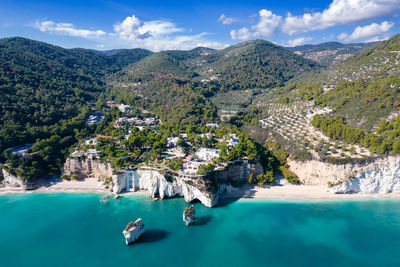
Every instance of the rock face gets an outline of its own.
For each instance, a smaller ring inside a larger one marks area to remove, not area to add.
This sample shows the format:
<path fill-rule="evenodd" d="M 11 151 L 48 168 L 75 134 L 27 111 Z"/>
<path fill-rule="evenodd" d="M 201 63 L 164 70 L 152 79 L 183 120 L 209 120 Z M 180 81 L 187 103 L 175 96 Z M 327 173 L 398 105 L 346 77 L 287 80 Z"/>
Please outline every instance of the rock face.
<path fill-rule="evenodd" d="M 9 187 L 18 188 L 26 190 L 31 190 L 36 188 L 35 184 L 33 183 L 31 183 L 21 177 L 14 175 L 10 174 L 6 169 L 2 169 L 3 180 L 2 182 L 5 187 Z"/>
<path fill-rule="evenodd" d="M 363 163 L 335 165 L 316 161 L 297 162 L 293 161 L 289 161 L 290 170 L 294 172 L 304 184 L 313 185 L 322 185 L 327 186 L 329 181 L 333 186 L 328 190 L 335 193 L 385 193 L 400 193 L 400 157 L 391 156 L 387 156 L 368 161 Z"/>
<path fill-rule="evenodd" d="M 97 159 L 87 158 L 79 159 L 81 158 L 67 158 L 66 163 L 65 161 L 63 173 L 67 175 L 76 174 L 80 180 L 81 179 L 92 176 L 93 177 L 100 178 L 112 177 L 114 176 L 113 169 L 110 163 L 104 162 L 104 163 Z"/>
<path fill-rule="evenodd" d="M 97 159 L 80 158 L 68 158 L 64 166 L 64 174 L 68 175 L 75 174 L 80 178 L 93 177 L 106 182 L 111 177 L 111 182 L 107 185 L 113 193 L 119 194 L 124 191 L 132 191 L 147 190 L 153 198 L 158 198 L 162 199 L 177 196 L 184 197 L 185 201 L 189 203 L 195 200 L 199 201 L 207 207 L 213 207 L 218 203 L 219 193 L 235 191 L 240 184 L 246 182 L 251 172 L 256 175 L 263 172 L 262 167 L 259 163 L 250 163 L 246 160 L 231 163 L 225 170 L 217 173 L 215 177 L 218 186 L 205 179 L 185 179 L 166 175 L 160 170 L 149 168 L 130 170 L 126 170 L 116 173 L 108 162 L 104 163 Z"/>
<path fill-rule="evenodd" d="M 126 170 L 122 172 L 113 179 L 113 192 L 118 193 L 125 191 L 130 191 L 147 190 L 153 198 L 158 198 L 162 199 L 177 196 L 184 196 L 185 201 L 189 203 L 197 199 L 203 204 L 208 207 L 212 207 L 216 205 L 218 201 L 218 194 L 209 191 L 202 183 L 201 179 L 193 180 L 187 180 L 175 178 L 172 178 L 168 181 L 163 174 L 156 170 L 145 169 L 143 170 L 139 169 L 137 170 Z"/>
<path fill-rule="evenodd" d="M 125 236 L 126 244 L 128 245 L 134 242 L 139 239 L 144 232 L 145 232 L 145 228 L 141 218 L 139 218 L 134 222 L 129 222 L 123 232 L 124 238 Z"/>
<path fill-rule="evenodd" d="M 193 205 L 189 207 L 184 209 L 183 216 L 183 221 L 185 222 L 186 226 L 189 226 L 195 219 L 196 214 L 195 213 L 194 207 Z"/>

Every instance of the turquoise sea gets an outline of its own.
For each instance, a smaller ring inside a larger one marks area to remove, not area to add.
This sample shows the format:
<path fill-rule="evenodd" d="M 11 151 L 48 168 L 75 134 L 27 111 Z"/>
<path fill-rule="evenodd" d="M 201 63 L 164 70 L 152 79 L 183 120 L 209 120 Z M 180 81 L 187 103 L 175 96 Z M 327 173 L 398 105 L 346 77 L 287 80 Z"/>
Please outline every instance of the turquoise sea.
<path fill-rule="evenodd" d="M 100 202 L 101 194 L 83 194 L 61 193 L 48 194 L 35 193 L 28 194 L 0 196 L 0 266 L 185 266 L 400 266 L 400 200 L 390 200 L 297 202 L 291 201 L 234 201 L 224 203 L 219 207 L 210 209 L 198 204 L 194 204 L 199 218 L 197 225 L 186 227 L 182 220 L 183 208 L 189 205 L 179 198 L 160 201 L 151 201 L 145 196 L 123 196 L 117 200 L 112 199 L 107 205 Z M 127 223 L 142 216 L 147 231 L 140 241 L 130 246 L 126 246 L 122 232 Z"/>

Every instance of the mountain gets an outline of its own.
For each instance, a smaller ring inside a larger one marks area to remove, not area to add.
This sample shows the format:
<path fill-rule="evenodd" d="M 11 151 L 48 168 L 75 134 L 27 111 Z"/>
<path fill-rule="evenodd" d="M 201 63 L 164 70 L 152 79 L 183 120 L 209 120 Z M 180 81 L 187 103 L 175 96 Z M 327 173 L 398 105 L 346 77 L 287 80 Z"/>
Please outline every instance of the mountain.
<path fill-rule="evenodd" d="M 358 53 L 363 50 L 371 47 L 375 45 L 380 42 L 360 43 L 348 44 L 344 44 L 337 42 L 327 42 L 322 44 L 312 45 L 305 45 L 285 48 L 291 51 L 308 59 L 315 61 L 324 66 L 330 66 L 338 63 L 344 60 L 353 55 Z"/>
<path fill-rule="evenodd" d="M 41 42 L 18 37 L 1 39 L 0 40 L 0 155 L 5 148 L 33 141 L 37 138 L 46 136 L 44 127 L 54 125 L 63 120 L 67 120 L 77 116 L 87 101 L 96 100 L 99 94 L 106 90 L 105 75 L 121 70 L 123 66 L 139 60 L 148 55 L 149 51 L 140 49 L 117 51 L 108 55 L 102 55 L 86 49 L 66 49 Z"/>
<path fill-rule="evenodd" d="M 310 60 L 306 59 L 270 42 L 262 40 L 246 41 L 215 52 L 207 56 L 209 62 L 204 66 L 212 73 L 220 76 L 221 83 L 225 88 L 229 88 L 230 90 L 245 89 L 256 87 L 263 88 L 270 88 L 280 86 L 285 82 L 299 74 L 318 68 L 318 64 Z"/>
<path fill-rule="evenodd" d="M 329 69 L 322 73 L 321 78 L 326 84 L 331 85 L 332 89 L 322 94 L 315 99 L 315 103 L 329 106 L 336 108 L 336 113 L 346 117 L 350 124 L 370 129 L 377 126 L 378 122 L 394 113 L 398 112 L 400 97 L 400 35 L 396 35 L 390 39 L 382 42 L 375 46 L 365 50 L 360 53 Z"/>

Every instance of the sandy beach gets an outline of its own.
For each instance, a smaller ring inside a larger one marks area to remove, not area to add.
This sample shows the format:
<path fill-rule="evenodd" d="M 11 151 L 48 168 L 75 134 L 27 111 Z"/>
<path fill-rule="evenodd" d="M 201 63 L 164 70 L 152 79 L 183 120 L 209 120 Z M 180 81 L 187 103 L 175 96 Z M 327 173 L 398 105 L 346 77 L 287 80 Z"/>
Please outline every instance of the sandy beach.
<path fill-rule="evenodd" d="M 246 185 L 233 192 L 220 194 L 221 199 L 226 198 L 233 198 L 249 200 L 253 199 L 258 200 L 311 200 L 309 201 L 322 200 L 349 199 L 363 199 L 386 198 L 400 198 L 400 194 L 396 194 L 392 193 L 388 194 L 336 194 L 328 192 L 328 188 L 323 186 L 301 185 L 292 185 L 283 180 L 279 184 L 272 186 L 258 186 Z M 94 178 L 87 178 L 83 180 L 75 181 L 68 181 L 57 178 L 47 181 L 43 181 L 38 189 L 26 191 L 20 188 L 10 187 L 6 187 L 0 188 L 0 194 L 8 194 L 30 192 L 56 192 L 99 193 L 109 193 L 108 189 L 103 188 L 101 182 Z M 142 190 L 137 192 L 128 192 L 122 194 L 148 194 L 147 191 Z"/>
<path fill-rule="evenodd" d="M 400 194 L 396 194 L 392 193 L 388 194 L 335 194 L 328 191 L 328 187 L 324 186 L 302 185 L 294 185 L 290 184 L 285 181 L 283 181 L 277 185 L 271 186 L 262 186 L 264 187 L 247 185 L 234 192 L 221 194 L 221 198 L 237 198 L 246 199 L 269 200 L 308 200 L 312 201 L 319 200 L 352 199 L 363 199 L 386 198 L 400 198 Z"/>

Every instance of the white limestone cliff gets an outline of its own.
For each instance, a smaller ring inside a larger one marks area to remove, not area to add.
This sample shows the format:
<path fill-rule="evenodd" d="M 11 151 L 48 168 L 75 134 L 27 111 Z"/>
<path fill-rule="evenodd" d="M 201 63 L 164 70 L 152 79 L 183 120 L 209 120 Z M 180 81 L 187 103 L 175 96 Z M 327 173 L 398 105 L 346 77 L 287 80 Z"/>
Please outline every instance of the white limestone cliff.
<path fill-rule="evenodd" d="M 26 180 L 19 176 L 10 174 L 4 167 L 3 169 L 1 169 L 3 177 L 2 184 L 6 187 L 18 188 L 26 190 L 30 190 L 35 188 L 35 185 L 32 183 L 30 183 Z"/>
<path fill-rule="evenodd" d="M 144 234 L 145 230 L 145 228 L 141 218 L 139 218 L 134 222 L 129 222 L 125 229 L 123 230 L 123 234 L 125 238 L 126 242 L 126 246 L 127 245 L 131 244 L 137 240 Z"/>
<path fill-rule="evenodd" d="M 315 160 L 302 162 L 289 161 L 290 170 L 295 173 L 303 184 L 312 185 L 322 185 L 327 186 L 329 182 L 333 186 L 327 190 L 336 193 L 366 193 L 364 194 L 379 193 L 383 194 L 390 193 L 400 193 L 400 157 L 396 156 L 388 156 L 374 159 L 359 163 L 350 163 L 338 165 L 320 162 Z"/>
<path fill-rule="evenodd" d="M 128 170 L 124 171 L 113 179 L 113 192 L 118 193 L 127 190 L 135 191 L 142 190 L 147 190 L 153 198 L 158 198 L 162 199 L 176 196 L 180 196 L 184 197 L 185 201 L 189 203 L 197 199 L 203 204 L 208 207 L 212 207 L 216 205 L 218 200 L 218 196 L 205 190 L 201 190 L 200 180 L 196 183 L 195 183 L 181 179 L 171 179 L 168 181 L 163 174 L 155 170 L 143 170 L 140 169 L 136 170 Z M 128 188 L 127 183 L 127 176 L 132 175 L 132 188 Z"/>

